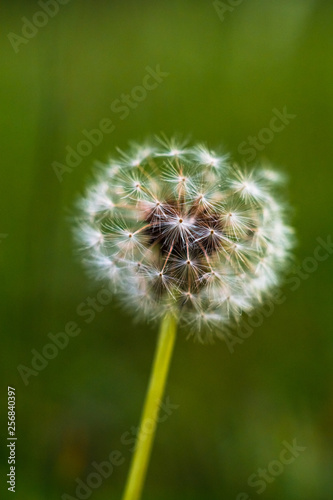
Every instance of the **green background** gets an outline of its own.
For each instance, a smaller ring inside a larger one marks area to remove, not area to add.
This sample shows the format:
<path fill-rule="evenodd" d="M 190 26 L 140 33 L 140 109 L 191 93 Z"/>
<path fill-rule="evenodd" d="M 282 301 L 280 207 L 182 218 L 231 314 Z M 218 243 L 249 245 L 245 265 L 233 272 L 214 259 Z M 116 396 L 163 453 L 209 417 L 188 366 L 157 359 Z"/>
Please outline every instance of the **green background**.
<path fill-rule="evenodd" d="M 162 131 L 169 135 L 177 132 L 214 147 L 220 144 L 242 165 L 247 157 L 239 152 L 239 145 L 269 125 L 275 107 L 297 116 L 258 153 L 255 161 L 267 158 L 290 176 L 289 192 L 298 239 L 296 258 L 299 266 L 315 252 L 318 236 L 326 240 L 332 229 L 333 87 L 332 68 L 333 2 L 297 0 L 289 1 L 245 0 L 226 12 L 222 22 L 211 1 L 123 2 L 71 1 L 15 52 L 6 33 L 21 34 L 24 16 L 31 20 L 40 8 L 36 2 L 12 1 L 2 5 L 0 113 L 2 149 L 1 198 L 0 245 L 2 342 L 1 433 L 5 444 L 7 384 L 16 388 L 17 410 L 17 499 L 60 499 L 63 492 L 75 496 L 75 478 L 85 479 L 93 470 L 92 461 L 104 461 L 117 448 L 126 459 L 90 496 L 95 500 L 120 499 L 130 460 L 130 446 L 121 443 L 121 436 L 137 427 L 155 346 L 156 328 L 136 323 L 114 304 L 106 306 L 89 325 L 77 313 L 78 304 L 95 295 L 99 288 L 86 277 L 73 249 L 71 230 L 74 200 L 89 180 L 95 160 L 105 161 L 117 146 L 125 148 L 130 139 L 140 140 Z M 333 407 L 331 286 L 333 255 L 308 274 L 294 291 L 289 283 L 283 289 L 286 300 L 231 354 L 224 342 L 204 346 L 186 339 L 186 332 L 179 333 L 166 392 L 172 404 L 180 405 L 158 429 L 143 499 L 236 499 L 239 492 L 247 492 L 250 499 L 331 500 L 333 492 L 333 463 L 332 430 Z M 25 385 L 16 368 L 20 364 L 31 367 L 32 348 L 40 352 L 49 341 L 46 334 L 62 332 L 68 321 L 76 321 L 83 331 Z M 54 160 L 64 164 L 67 145 L 75 148 L 83 138 L 82 130 L 96 128 L 102 118 L 111 118 L 116 128 L 70 173 L 65 173 L 60 183 L 52 167 Z M 113 101 L 142 83 L 148 65 L 170 74 L 123 120 L 109 108 Z M 279 458 L 283 441 L 294 442 L 306 448 L 259 496 L 247 483 L 249 476 Z M 1 499 L 13 494 L 6 491 L 7 447 L 1 445 Z"/>

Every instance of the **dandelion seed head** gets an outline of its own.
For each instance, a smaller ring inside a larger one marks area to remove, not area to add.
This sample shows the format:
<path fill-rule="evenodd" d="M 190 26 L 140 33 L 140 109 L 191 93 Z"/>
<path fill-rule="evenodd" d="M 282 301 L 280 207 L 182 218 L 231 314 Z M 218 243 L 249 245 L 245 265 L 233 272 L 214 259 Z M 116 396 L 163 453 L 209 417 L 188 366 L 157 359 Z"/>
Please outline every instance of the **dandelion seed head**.
<path fill-rule="evenodd" d="M 85 195 L 78 203 L 79 213 L 75 233 L 78 244 L 83 253 L 83 262 L 96 279 L 105 279 L 126 308 L 146 319 L 160 319 L 167 311 L 171 312 L 201 341 L 220 336 L 223 330 L 238 320 L 243 312 L 250 313 L 279 283 L 291 255 L 294 242 L 293 230 L 287 223 L 287 207 L 279 192 L 284 177 L 269 167 L 247 171 L 228 161 L 228 155 L 218 155 L 203 145 L 190 146 L 184 142 L 162 136 L 143 146 L 135 144 L 126 152 L 119 150 L 119 157 L 108 161 L 104 169 L 100 168 L 96 182 L 87 188 Z"/>

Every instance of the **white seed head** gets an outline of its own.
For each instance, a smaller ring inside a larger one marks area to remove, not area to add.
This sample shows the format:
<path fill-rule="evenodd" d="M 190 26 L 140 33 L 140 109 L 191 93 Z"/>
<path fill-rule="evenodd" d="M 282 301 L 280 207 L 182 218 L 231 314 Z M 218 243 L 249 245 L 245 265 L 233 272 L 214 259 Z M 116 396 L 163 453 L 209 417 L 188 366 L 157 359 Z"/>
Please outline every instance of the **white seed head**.
<path fill-rule="evenodd" d="M 120 158 L 110 161 L 99 173 L 97 181 L 87 189 L 85 196 L 79 202 L 80 214 L 75 230 L 80 247 L 84 252 L 83 262 L 97 279 L 105 279 L 126 307 L 145 319 L 158 319 L 170 311 L 201 340 L 219 336 L 225 327 L 238 320 L 243 312 L 249 313 L 279 283 L 289 259 L 294 240 L 292 228 L 286 223 L 286 206 L 277 190 L 283 182 L 283 177 L 268 167 L 246 171 L 228 162 L 228 155 L 219 156 L 202 145 L 191 147 L 174 139 L 168 140 L 164 136 L 142 146 L 134 144 L 128 152 L 120 152 Z"/>

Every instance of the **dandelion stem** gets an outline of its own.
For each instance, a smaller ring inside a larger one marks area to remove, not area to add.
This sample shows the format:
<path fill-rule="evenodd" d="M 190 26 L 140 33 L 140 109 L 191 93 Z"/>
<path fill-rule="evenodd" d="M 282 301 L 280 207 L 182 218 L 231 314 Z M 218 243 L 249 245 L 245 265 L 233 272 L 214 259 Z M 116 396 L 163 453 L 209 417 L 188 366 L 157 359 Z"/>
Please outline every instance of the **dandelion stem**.
<path fill-rule="evenodd" d="M 177 326 L 175 318 L 171 314 L 167 314 L 162 321 L 149 384 L 144 405 L 136 447 L 132 461 L 123 498 L 123 500 L 139 500 L 141 496 L 155 433 L 159 409 L 163 395 L 165 385 L 176 335 L 176 330 Z M 149 421 L 149 431 L 145 425 Z"/>

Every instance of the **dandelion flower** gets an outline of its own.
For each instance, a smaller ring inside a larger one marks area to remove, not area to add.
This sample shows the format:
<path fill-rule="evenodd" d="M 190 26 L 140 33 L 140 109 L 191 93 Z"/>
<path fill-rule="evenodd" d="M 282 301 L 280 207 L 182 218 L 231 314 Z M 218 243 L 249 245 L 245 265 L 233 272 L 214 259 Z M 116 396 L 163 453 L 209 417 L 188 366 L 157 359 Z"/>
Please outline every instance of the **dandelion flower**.
<path fill-rule="evenodd" d="M 283 176 L 266 165 L 262 168 L 243 169 L 229 161 L 229 155 L 219 155 L 202 144 L 192 146 L 164 136 L 142 145 L 132 144 L 128 152 L 119 151 L 119 158 L 110 161 L 100 170 L 97 178 L 79 202 L 80 215 L 75 231 L 78 244 L 83 253 L 83 261 L 93 277 L 106 280 L 117 298 L 134 316 L 149 320 L 161 320 L 161 329 L 141 426 L 138 442 L 123 500 L 138 500 L 141 493 L 155 429 L 159 402 L 163 392 L 175 337 L 177 323 L 182 325 L 199 341 L 210 341 L 224 335 L 223 331 L 240 320 L 242 313 L 250 313 L 279 284 L 288 262 L 293 244 L 293 231 L 287 221 L 288 208 L 282 196 Z M 148 438 L 143 429 L 146 418 L 155 423 Z"/>
<path fill-rule="evenodd" d="M 163 138 L 142 146 L 133 144 L 129 152 L 120 152 L 120 158 L 108 164 L 80 201 L 81 216 L 76 231 L 80 246 L 88 256 L 84 261 L 95 270 L 97 279 L 101 277 L 107 262 L 112 262 L 114 272 L 105 272 L 105 279 L 110 280 L 120 300 L 136 317 L 143 316 L 147 319 L 161 319 L 167 311 L 172 313 L 180 324 L 188 324 L 194 336 L 204 338 L 203 330 L 212 329 L 218 336 L 228 324 L 238 320 L 242 311 L 249 313 L 279 282 L 293 244 L 292 230 L 286 222 L 286 204 L 276 193 L 282 176 L 267 168 L 245 171 L 228 161 L 228 155 L 218 156 L 203 145 L 189 147 L 172 139 Z M 212 287 L 211 276 L 221 276 Z M 224 300 L 226 293 L 225 282 L 228 282 L 228 300 Z M 198 316 L 206 317 L 204 321 L 195 321 Z M 136 292 L 144 290 L 144 297 Z M 186 295 L 192 300 L 183 300 Z"/>

